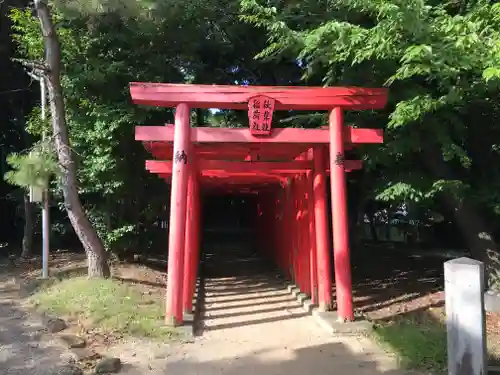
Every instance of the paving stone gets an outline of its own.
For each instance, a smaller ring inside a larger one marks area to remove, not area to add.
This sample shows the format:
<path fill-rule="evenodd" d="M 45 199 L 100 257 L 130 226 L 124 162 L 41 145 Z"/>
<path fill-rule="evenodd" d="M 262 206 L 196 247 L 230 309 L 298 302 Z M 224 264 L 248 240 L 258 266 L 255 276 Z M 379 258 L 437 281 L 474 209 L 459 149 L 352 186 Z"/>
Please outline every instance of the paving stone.
<path fill-rule="evenodd" d="M 62 319 L 58 318 L 49 318 L 46 323 L 47 330 L 52 333 L 56 333 L 61 331 L 67 328 L 66 322 Z"/>
<path fill-rule="evenodd" d="M 121 360 L 118 358 L 112 358 L 107 357 L 109 358 L 104 358 L 100 360 L 97 364 L 95 369 L 95 373 L 98 374 L 116 373 L 120 371 L 121 367 Z"/>
<path fill-rule="evenodd" d="M 84 348 L 86 345 L 86 340 L 81 337 L 74 335 L 61 335 L 60 338 L 70 349 L 73 348 Z"/>

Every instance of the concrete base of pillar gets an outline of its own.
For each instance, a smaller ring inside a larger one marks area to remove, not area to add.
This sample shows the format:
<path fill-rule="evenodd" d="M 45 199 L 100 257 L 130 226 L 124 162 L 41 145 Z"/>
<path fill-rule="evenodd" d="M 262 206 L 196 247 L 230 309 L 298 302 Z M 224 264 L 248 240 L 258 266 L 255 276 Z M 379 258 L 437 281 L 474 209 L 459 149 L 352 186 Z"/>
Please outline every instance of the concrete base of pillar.
<path fill-rule="evenodd" d="M 181 333 L 182 337 L 182 342 L 188 343 L 192 343 L 195 339 L 194 334 L 194 330 L 195 318 L 193 313 L 187 313 L 185 312 L 183 316 L 184 322 L 183 326 L 179 327 L 178 328 Z"/>
<path fill-rule="evenodd" d="M 175 317 L 166 317 L 165 320 L 164 324 L 168 327 L 172 327 L 173 328 L 178 327 L 182 325 Z"/>
<path fill-rule="evenodd" d="M 317 310 L 313 310 L 312 314 L 318 324 L 329 332 L 333 334 L 350 335 L 356 335 L 365 334 L 371 331 L 373 327 L 372 323 L 368 321 L 362 319 L 351 322 L 344 322 L 340 321 L 338 315 L 336 311 L 330 311 L 324 312 Z"/>
<path fill-rule="evenodd" d="M 305 310 L 311 314 L 318 324 L 332 334 L 343 335 L 356 335 L 365 334 L 373 329 L 372 323 L 362 319 L 356 320 L 353 322 L 341 322 L 336 311 L 327 311 L 323 310 L 318 306 L 313 304 L 308 296 L 300 292 L 300 290 L 295 284 L 289 284 L 287 287 L 288 292 L 300 302 Z"/>
<path fill-rule="evenodd" d="M 195 322 L 194 313 L 183 313 L 183 323 L 179 325 L 179 322 L 176 322 L 174 318 L 166 320 L 163 324 L 163 327 L 171 328 L 174 328 L 174 332 L 179 335 L 181 341 L 185 343 L 189 343 L 194 341 L 194 326 Z M 159 327 L 160 330 L 162 327 Z"/>
<path fill-rule="evenodd" d="M 193 298 L 193 312 L 185 311 L 183 314 L 183 323 L 181 324 L 175 321 L 175 318 L 167 319 L 163 322 L 163 326 L 175 328 L 175 332 L 179 334 L 182 342 L 189 343 L 194 341 L 195 337 L 195 310 L 197 307 L 200 282 L 201 281 L 197 280 L 195 292 Z"/>
<path fill-rule="evenodd" d="M 317 310 L 321 312 L 328 312 L 332 310 L 331 306 L 329 305 L 324 304 L 317 306 Z"/>

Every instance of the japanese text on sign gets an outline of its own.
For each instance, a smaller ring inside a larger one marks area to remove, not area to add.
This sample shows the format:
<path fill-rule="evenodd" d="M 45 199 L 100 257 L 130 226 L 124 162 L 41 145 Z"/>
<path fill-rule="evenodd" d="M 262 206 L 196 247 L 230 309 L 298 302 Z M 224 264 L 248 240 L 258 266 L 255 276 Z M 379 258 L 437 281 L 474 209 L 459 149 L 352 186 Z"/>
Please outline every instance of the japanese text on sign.
<path fill-rule="evenodd" d="M 257 135 L 266 135 L 270 134 L 272 125 L 272 118 L 275 105 L 275 100 L 264 96 L 257 96 L 249 100 L 249 114 L 250 130 L 252 134 Z"/>

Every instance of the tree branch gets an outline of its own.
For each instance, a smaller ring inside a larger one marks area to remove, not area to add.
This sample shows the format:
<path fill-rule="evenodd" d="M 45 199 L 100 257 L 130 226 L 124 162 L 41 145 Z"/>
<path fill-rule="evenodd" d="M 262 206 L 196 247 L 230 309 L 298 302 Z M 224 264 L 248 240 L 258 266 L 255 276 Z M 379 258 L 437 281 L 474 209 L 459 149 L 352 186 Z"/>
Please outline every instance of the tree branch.
<path fill-rule="evenodd" d="M 16 58 L 12 58 L 11 60 L 18 63 L 26 68 L 30 69 L 31 71 L 32 72 L 38 75 L 46 76 L 49 72 L 50 70 L 47 64 L 40 62 L 32 61 L 24 59 Z"/>

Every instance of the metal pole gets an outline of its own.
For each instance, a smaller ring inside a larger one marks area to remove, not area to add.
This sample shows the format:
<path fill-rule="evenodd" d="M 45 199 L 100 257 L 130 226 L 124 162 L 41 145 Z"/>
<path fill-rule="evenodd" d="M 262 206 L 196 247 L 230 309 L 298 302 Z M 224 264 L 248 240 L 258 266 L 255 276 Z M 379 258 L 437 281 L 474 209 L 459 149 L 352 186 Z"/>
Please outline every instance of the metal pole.
<path fill-rule="evenodd" d="M 50 228 L 49 205 L 49 196 L 48 185 L 43 192 L 42 201 L 42 278 L 48 278 L 49 274 L 48 269 L 48 264 L 50 244 Z M 46 90 L 45 81 L 44 77 L 40 77 L 41 105 L 41 118 L 44 122 L 46 118 Z M 46 131 L 44 130 L 42 134 L 42 142 L 46 141 Z M 42 146 L 45 147 L 45 145 L 43 142 Z"/>

